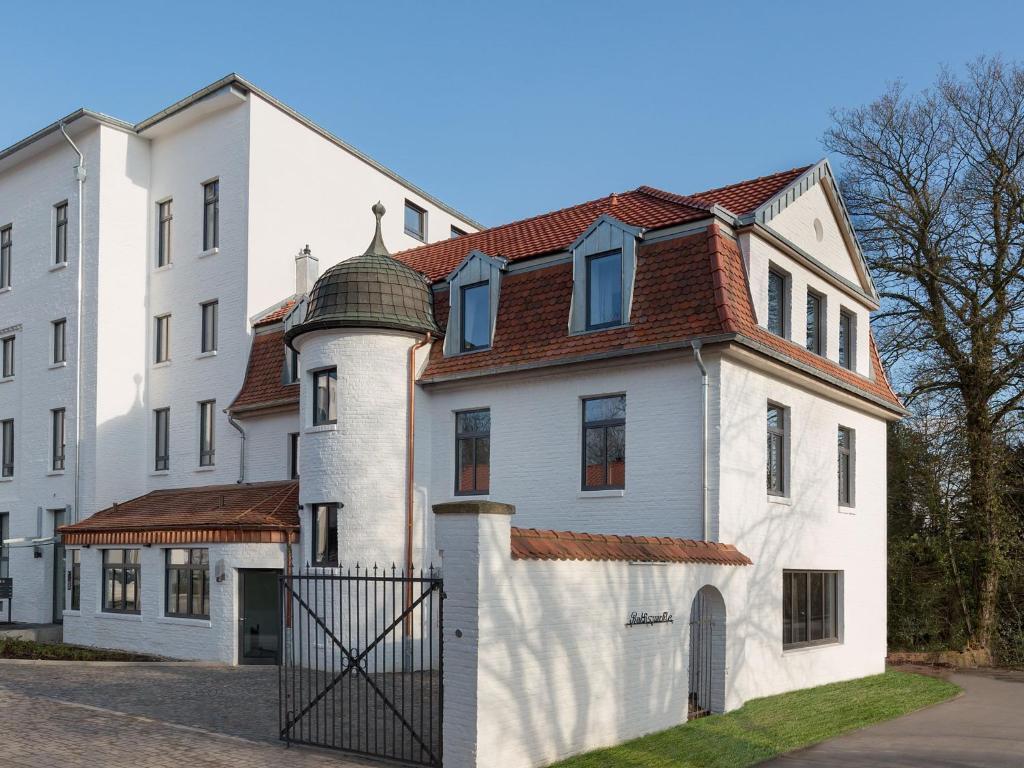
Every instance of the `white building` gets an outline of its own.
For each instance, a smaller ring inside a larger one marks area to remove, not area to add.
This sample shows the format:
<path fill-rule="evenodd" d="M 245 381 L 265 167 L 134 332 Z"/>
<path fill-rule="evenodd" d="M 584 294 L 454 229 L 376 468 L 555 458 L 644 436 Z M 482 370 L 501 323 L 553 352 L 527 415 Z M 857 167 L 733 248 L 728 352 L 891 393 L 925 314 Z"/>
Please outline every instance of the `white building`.
<path fill-rule="evenodd" d="M 255 208 L 242 232 L 264 226 L 276 246 L 238 256 L 232 347 L 211 360 L 198 351 L 200 304 L 220 297 L 224 329 L 228 290 L 217 268 L 227 251 L 195 257 L 180 286 L 158 293 L 159 280 L 178 276 L 139 265 L 139 305 L 103 303 L 105 271 L 99 266 L 97 365 L 111 389 L 85 387 L 97 404 L 82 433 L 113 441 L 95 462 L 83 447 L 83 508 L 100 512 L 63 530 L 71 561 L 64 638 L 72 642 L 236 663 L 277 659 L 294 610 L 322 620 L 309 642 L 326 663 L 358 657 L 363 675 L 437 667 L 361 660 L 377 643 L 366 638 L 347 648 L 337 637 L 344 600 L 320 611 L 298 592 L 281 617 L 276 576 L 316 579 L 362 564 L 440 565 L 444 581 L 444 753 L 446 765 L 536 766 L 765 695 L 883 671 L 885 652 L 885 432 L 903 412 L 875 353 L 868 318 L 879 302 L 828 164 L 824 162 L 688 197 L 643 187 L 537 217 L 387 255 L 386 243 L 406 247 L 408 239 L 376 205 L 377 231 L 362 257 L 347 233 L 320 232 L 316 217 L 290 217 Z M 305 293 L 311 262 L 300 253 L 295 293 L 279 257 L 298 239 L 332 267 Z M 180 303 L 194 312 L 171 337 L 173 363 L 152 363 L 155 317 L 181 314 Z M 175 188 L 140 194 L 139 241 L 155 249 L 158 203 Z M 240 426 L 203 443 L 200 403 L 209 397 Z M 122 329 L 124 311 L 137 319 L 123 334 L 142 352 L 129 359 L 103 344 L 103 328 Z M 391 654 L 416 634 L 398 619 L 378 639 Z M 239 108 L 253 121 L 266 100 L 249 88 L 246 102 L 203 116 L 200 124 Z M 376 169 L 373 178 L 394 186 L 383 207 L 400 211 L 412 192 Z M 162 469 L 163 437 L 156 411 L 170 405 L 171 467 Z M 26 464 L 35 490 L 50 480 L 39 457 L 17 461 L 17 483 Z M 432 220 L 473 228 L 428 199 L 415 198 Z M 210 363 L 232 372 L 216 392 L 206 393 Z M 293 700 L 296 723 L 319 704 Z M 351 225 L 369 238 L 365 207 Z M 17 431 L 17 454 L 39 444 Z M 205 476 L 204 455 L 215 449 L 215 469 Z M 18 408 L 34 408 L 34 398 L 15 395 Z M 252 334 L 247 365 L 240 349 Z"/>

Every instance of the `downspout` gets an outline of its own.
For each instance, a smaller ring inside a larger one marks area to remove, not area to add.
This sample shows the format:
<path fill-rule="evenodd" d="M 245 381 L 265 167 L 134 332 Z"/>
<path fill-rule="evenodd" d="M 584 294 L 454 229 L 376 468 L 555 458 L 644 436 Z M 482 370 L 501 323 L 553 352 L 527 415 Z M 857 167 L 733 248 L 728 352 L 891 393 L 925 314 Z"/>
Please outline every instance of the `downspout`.
<path fill-rule="evenodd" d="M 83 193 L 86 176 L 85 159 L 83 154 L 69 135 L 62 120 L 59 128 L 64 137 L 78 156 L 78 164 L 75 168 L 75 176 L 77 183 L 77 270 L 76 311 L 76 344 L 75 348 L 76 362 L 75 413 L 75 455 L 74 478 L 74 522 L 81 518 L 80 505 L 81 459 L 80 461 L 82 420 L 81 405 L 83 356 L 82 349 L 83 277 Z"/>
<path fill-rule="evenodd" d="M 709 388 L 708 372 L 701 355 L 702 341 L 696 340 L 692 344 L 695 360 L 701 372 L 701 501 L 702 527 L 702 540 L 708 541 L 710 528 L 708 495 L 708 399 Z"/>
<path fill-rule="evenodd" d="M 240 449 L 240 459 L 238 484 L 244 484 L 246 434 L 241 425 L 237 422 L 228 409 L 225 409 L 225 412 L 228 416 L 228 421 L 231 426 L 239 432 L 241 440 Z"/>
<path fill-rule="evenodd" d="M 430 343 L 432 335 L 428 332 L 423 339 L 410 346 L 408 353 L 407 382 L 407 407 L 406 488 L 405 553 L 405 603 L 406 609 L 413 604 L 413 595 L 412 573 L 413 565 L 414 503 L 415 413 L 416 354 L 421 348 Z M 405 638 L 412 638 L 412 614 L 406 616 L 403 626 Z"/>

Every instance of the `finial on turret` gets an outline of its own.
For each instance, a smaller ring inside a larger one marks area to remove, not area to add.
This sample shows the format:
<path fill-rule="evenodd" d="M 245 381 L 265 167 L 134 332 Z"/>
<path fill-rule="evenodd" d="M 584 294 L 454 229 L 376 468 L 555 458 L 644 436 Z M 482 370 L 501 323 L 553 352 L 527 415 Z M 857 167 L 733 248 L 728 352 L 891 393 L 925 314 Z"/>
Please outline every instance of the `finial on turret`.
<path fill-rule="evenodd" d="M 374 238 L 363 255 L 391 256 L 383 241 L 381 227 L 381 220 L 386 210 L 379 200 L 371 209 L 375 216 L 376 221 Z"/>

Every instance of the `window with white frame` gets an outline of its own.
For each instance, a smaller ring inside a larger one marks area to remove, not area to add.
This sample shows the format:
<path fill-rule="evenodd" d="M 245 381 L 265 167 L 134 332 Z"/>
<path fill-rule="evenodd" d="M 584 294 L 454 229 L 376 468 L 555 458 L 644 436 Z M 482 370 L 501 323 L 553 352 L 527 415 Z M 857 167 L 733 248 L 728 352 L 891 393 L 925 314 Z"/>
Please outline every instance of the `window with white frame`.
<path fill-rule="evenodd" d="M 406 234 L 421 241 L 426 241 L 426 226 L 427 212 L 419 206 L 407 200 L 406 199 L 404 210 L 404 230 Z"/>
<path fill-rule="evenodd" d="M 769 403 L 767 407 L 767 490 L 770 495 L 779 496 L 786 496 L 788 491 L 788 480 L 787 471 L 789 441 L 788 436 L 788 413 L 786 408 L 777 404 Z"/>
<path fill-rule="evenodd" d="M 54 243 L 55 265 L 66 264 L 68 259 L 68 203 L 65 201 L 54 206 Z"/>
<path fill-rule="evenodd" d="M 157 267 L 167 266 L 172 263 L 172 239 L 173 201 L 169 199 L 158 204 L 157 258 Z"/>
<path fill-rule="evenodd" d="M 200 467 L 207 467 L 214 466 L 215 462 L 215 400 L 207 400 L 199 403 L 200 418 L 199 441 Z"/>
<path fill-rule="evenodd" d="M 11 287 L 12 263 L 12 237 L 13 229 L 12 225 L 8 225 L 0 229 L 0 289 L 6 289 Z"/>
<path fill-rule="evenodd" d="M 16 339 L 14 335 L 2 338 L 2 374 L 3 378 L 9 378 L 15 376 L 15 347 Z"/>
<path fill-rule="evenodd" d="M 52 363 L 57 364 L 66 362 L 66 356 L 67 352 L 66 343 L 66 319 L 62 318 L 52 322 Z"/>
<path fill-rule="evenodd" d="M 201 353 L 207 353 L 216 351 L 218 347 L 218 320 L 219 302 L 216 300 L 201 303 Z"/>
<path fill-rule="evenodd" d="M 61 471 L 65 470 L 66 452 L 65 409 L 63 408 L 51 409 L 51 471 Z"/>

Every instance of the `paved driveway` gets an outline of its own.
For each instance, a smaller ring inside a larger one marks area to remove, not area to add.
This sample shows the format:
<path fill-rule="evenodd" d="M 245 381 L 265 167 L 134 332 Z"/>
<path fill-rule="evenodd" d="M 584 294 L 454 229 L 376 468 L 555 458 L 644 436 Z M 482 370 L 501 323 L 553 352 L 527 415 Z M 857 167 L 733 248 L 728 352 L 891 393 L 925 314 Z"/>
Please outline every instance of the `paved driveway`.
<path fill-rule="evenodd" d="M 186 664 L 146 664 L 126 665 L 0 661 L 0 766 L 46 768 L 59 765 L 68 768 L 159 768 L 241 766 L 256 768 L 353 768 L 366 765 L 337 753 L 297 747 L 286 749 L 277 739 L 277 667 L 232 667 Z"/>
<path fill-rule="evenodd" d="M 900 768 L 949 768 L 965 766 L 992 768 L 1021 768 L 1024 764 L 1024 672 L 994 671 L 953 674 L 950 679 L 964 689 L 964 694 L 956 699 L 900 718 L 863 729 L 762 764 L 771 768 L 871 768 L 882 766 Z"/>

